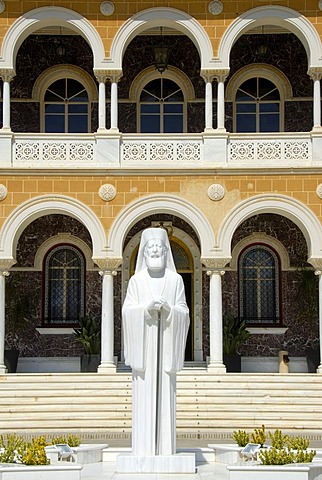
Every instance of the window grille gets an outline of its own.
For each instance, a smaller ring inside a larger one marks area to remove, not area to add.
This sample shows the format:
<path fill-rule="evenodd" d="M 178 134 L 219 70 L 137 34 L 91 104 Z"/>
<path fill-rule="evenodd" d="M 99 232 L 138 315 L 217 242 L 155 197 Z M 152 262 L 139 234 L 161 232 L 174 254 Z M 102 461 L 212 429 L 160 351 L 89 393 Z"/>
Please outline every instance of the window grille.
<path fill-rule="evenodd" d="M 275 325 L 280 323 L 280 302 L 279 298 L 280 292 L 279 284 L 280 280 L 279 267 L 279 261 L 275 252 L 271 249 L 262 245 L 253 245 L 245 250 L 241 255 L 239 261 L 239 284 L 240 316 L 248 325 L 255 324 Z"/>
<path fill-rule="evenodd" d="M 85 272 L 85 263 L 83 255 L 79 250 L 72 246 L 58 246 L 49 252 L 45 260 L 45 302 L 44 323 L 53 325 L 62 324 L 76 324 L 80 318 L 84 316 Z"/>

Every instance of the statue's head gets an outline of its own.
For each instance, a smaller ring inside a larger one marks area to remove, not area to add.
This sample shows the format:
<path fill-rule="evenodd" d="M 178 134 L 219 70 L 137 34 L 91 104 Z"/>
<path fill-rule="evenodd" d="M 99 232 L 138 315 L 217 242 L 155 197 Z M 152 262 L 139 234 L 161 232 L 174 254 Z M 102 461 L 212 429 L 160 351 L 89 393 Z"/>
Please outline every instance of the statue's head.
<path fill-rule="evenodd" d="M 176 270 L 174 263 L 169 240 L 166 229 L 155 227 L 151 227 L 142 231 L 139 249 L 138 253 L 135 274 L 147 268 L 150 270 L 161 271 L 166 268 L 175 272 Z"/>
<path fill-rule="evenodd" d="M 160 238 L 154 238 L 147 241 L 144 248 L 144 254 L 146 265 L 150 270 L 163 270 L 166 266 L 166 260 L 167 252 L 168 248 Z"/>

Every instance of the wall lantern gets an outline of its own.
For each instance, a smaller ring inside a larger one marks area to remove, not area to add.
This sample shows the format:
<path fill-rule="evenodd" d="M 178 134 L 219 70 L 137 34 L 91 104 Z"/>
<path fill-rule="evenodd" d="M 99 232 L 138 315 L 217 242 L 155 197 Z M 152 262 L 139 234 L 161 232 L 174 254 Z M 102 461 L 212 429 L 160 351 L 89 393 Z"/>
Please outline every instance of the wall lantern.
<path fill-rule="evenodd" d="M 163 42 L 162 27 L 160 27 L 161 39 L 160 44 L 154 47 L 154 61 L 155 67 L 161 74 L 166 70 L 168 66 L 168 62 L 170 51 L 170 47 L 166 46 Z"/>

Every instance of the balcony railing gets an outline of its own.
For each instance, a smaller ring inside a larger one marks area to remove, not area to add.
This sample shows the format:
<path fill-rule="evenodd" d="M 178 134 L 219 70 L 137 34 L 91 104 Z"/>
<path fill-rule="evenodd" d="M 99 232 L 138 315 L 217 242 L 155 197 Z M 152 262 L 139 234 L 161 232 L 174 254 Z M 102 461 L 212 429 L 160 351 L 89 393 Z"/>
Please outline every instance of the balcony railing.
<path fill-rule="evenodd" d="M 204 134 L 152 135 L 107 133 L 103 134 L 18 134 L 0 131 L 0 168 L 18 168 L 34 169 L 115 168 L 133 169 L 145 167 L 145 169 L 162 168 L 188 169 L 221 168 L 229 169 L 244 168 L 269 169 L 299 167 L 322 166 L 322 134 L 313 132 L 304 133 L 252 134 L 208 133 Z"/>

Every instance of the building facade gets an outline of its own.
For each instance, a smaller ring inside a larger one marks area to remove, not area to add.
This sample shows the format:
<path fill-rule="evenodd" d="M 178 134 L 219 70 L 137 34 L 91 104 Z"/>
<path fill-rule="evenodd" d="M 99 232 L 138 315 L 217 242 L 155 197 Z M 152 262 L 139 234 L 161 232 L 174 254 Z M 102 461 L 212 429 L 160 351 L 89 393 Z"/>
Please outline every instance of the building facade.
<path fill-rule="evenodd" d="M 2 99 L 0 141 L 0 372 L 5 373 L 4 351 L 16 346 L 20 352 L 19 371 L 78 369 L 71 362 L 83 352 L 72 331 L 82 316 L 94 317 L 100 323 L 102 340 L 100 372 L 112 371 L 123 359 L 121 308 L 129 278 L 133 272 L 141 231 L 148 226 L 160 226 L 168 230 L 178 272 L 182 273 L 191 314 L 191 324 L 186 353 L 187 365 L 207 365 L 210 372 L 224 373 L 222 337 L 223 319 L 230 315 L 245 321 L 251 336 L 241 347 L 245 371 L 270 370 L 270 359 L 276 359 L 280 350 L 288 351 L 296 371 L 307 371 L 302 361 L 310 350 L 320 350 L 322 286 L 322 139 L 320 82 L 322 71 L 322 12 L 317 0 L 276 2 L 248 1 L 105 2 L 21 2 L 10 0 L 0 2 L 0 18 Z M 168 63 L 155 67 L 155 47 L 169 47 Z"/>

